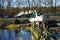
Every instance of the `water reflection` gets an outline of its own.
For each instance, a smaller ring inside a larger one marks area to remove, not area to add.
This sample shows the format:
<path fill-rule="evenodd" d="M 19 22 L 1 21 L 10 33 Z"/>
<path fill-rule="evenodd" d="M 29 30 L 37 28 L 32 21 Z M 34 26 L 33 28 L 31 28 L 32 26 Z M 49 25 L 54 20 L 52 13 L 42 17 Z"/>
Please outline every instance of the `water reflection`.
<path fill-rule="evenodd" d="M 22 30 L 18 33 L 16 35 L 15 31 L 11 30 L 9 30 L 3 29 L 5 30 L 0 30 L 0 40 L 32 40 L 30 32 L 25 31 L 27 30 Z"/>
<path fill-rule="evenodd" d="M 20 36 L 24 39 L 22 40 L 32 40 L 31 37 L 31 33 L 29 32 L 26 31 L 28 30 L 22 30 L 19 32 Z"/>

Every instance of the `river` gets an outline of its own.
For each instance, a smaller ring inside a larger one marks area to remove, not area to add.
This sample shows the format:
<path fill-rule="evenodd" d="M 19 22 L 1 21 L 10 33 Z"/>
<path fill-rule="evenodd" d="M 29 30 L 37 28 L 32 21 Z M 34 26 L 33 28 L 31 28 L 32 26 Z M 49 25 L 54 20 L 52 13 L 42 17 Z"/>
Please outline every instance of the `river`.
<path fill-rule="evenodd" d="M 3 29 L 5 30 L 0 30 L 0 40 L 32 40 L 32 37 L 31 33 L 26 30 L 20 30 L 20 32 L 19 33 L 15 33 L 15 31 L 11 30 Z"/>

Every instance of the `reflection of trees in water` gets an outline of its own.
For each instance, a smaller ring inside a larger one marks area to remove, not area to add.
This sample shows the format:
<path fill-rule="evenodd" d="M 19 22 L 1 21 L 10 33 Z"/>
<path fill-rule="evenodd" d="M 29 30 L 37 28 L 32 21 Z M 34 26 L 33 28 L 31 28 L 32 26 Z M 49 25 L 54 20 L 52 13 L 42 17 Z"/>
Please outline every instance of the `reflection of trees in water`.
<path fill-rule="evenodd" d="M 0 30 L 1 34 L 0 32 L 0 40 L 23 40 L 21 39 L 26 40 L 31 40 L 31 36 L 30 32 L 23 30 L 22 32 L 20 31 L 19 33 L 15 33 L 15 31 L 13 30 L 9 30 L 3 29 L 5 30 Z"/>

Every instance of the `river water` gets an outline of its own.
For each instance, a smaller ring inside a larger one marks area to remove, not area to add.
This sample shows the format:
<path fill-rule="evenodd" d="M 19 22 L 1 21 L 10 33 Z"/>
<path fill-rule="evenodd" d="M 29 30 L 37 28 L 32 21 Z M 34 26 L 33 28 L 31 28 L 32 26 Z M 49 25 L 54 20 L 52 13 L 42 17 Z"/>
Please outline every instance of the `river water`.
<path fill-rule="evenodd" d="M 0 40 L 32 40 L 32 37 L 31 33 L 26 30 L 20 30 L 20 32 L 19 33 L 15 33 L 15 31 L 11 30 L 3 29 L 5 30 L 0 30 Z"/>

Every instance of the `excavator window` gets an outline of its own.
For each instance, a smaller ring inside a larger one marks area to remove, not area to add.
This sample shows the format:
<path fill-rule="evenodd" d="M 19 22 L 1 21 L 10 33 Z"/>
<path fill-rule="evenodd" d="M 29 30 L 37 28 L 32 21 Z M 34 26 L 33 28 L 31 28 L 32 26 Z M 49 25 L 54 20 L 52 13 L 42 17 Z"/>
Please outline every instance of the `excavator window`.
<path fill-rule="evenodd" d="M 40 16 L 40 12 L 37 12 L 37 16 Z"/>
<path fill-rule="evenodd" d="M 36 13 L 34 11 L 32 14 L 32 18 L 35 18 L 36 17 Z"/>

